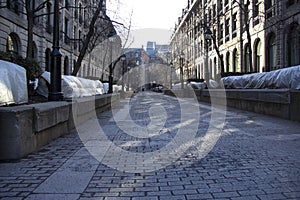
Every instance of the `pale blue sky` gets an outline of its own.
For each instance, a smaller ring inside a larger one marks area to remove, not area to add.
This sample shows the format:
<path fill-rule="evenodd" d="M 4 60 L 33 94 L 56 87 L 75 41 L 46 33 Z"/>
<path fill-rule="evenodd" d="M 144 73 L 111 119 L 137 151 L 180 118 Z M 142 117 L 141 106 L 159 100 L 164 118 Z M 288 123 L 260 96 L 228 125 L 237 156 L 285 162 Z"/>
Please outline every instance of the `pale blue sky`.
<path fill-rule="evenodd" d="M 108 10 L 113 11 L 114 14 L 110 13 L 110 17 L 114 19 L 128 19 L 132 10 L 132 29 L 153 28 L 167 29 L 168 30 L 173 29 L 176 22 L 182 11 L 181 10 L 187 6 L 187 0 L 120 0 L 120 4 L 112 6 L 112 3 L 114 3 L 118 0 L 108 0 Z"/>

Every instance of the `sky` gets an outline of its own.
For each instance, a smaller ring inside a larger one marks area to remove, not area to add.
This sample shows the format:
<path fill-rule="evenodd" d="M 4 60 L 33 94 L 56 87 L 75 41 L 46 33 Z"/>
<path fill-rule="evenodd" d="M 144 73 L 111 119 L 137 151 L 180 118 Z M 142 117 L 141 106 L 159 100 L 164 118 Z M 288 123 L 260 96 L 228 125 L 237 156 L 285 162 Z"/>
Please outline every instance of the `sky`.
<path fill-rule="evenodd" d="M 111 19 L 122 23 L 128 26 L 128 22 L 129 22 L 131 18 L 131 33 L 134 40 L 133 44 L 129 47 L 137 47 L 146 46 L 147 41 L 155 41 L 159 44 L 168 44 L 173 30 L 178 19 L 181 15 L 182 9 L 186 7 L 188 0 L 107 0 L 107 11 L 108 15 Z M 129 16 L 132 14 L 132 17 Z"/>
<path fill-rule="evenodd" d="M 132 10 L 132 25 L 133 29 L 150 28 L 156 28 L 165 29 L 169 30 L 174 28 L 174 26 L 181 14 L 183 8 L 187 7 L 187 0 L 120 0 L 120 4 L 116 5 L 117 0 L 108 0 L 107 4 L 108 9 L 116 13 L 115 14 L 124 19 L 128 18 Z"/>

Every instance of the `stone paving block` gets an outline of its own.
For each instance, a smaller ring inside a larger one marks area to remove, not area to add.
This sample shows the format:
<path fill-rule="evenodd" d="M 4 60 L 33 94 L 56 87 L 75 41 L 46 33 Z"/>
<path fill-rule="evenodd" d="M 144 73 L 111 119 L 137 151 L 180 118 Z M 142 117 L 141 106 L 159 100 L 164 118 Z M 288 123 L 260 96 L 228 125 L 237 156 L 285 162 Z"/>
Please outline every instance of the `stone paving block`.
<path fill-rule="evenodd" d="M 213 199 L 213 196 L 209 193 L 205 193 L 201 194 L 194 194 L 185 196 L 188 198 L 186 199 L 193 200 L 200 200 Z"/>
<path fill-rule="evenodd" d="M 286 198 L 283 194 L 279 193 L 275 194 L 271 194 L 263 195 L 258 195 L 259 199 L 264 200 L 268 200 L 272 199 L 273 200 L 286 199 Z"/>
<path fill-rule="evenodd" d="M 258 200 L 260 199 L 256 196 L 240 196 L 242 197 L 236 197 L 230 199 L 232 200 Z"/>
<path fill-rule="evenodd" d="M 78 199 L 80 195 L 78 194 L 32 194 L 30 195 L 25 199 L 30 200 L 42 200 L 40 199 L 47 200 L 56 200 L 61 199 L 76 200 Z"/>
<path fill-rule="evenodd" d="M 147 196 L 145 197 L 133 197 L 132 200 L 159 200 L 159 198 L 157 197 L 153 197 Z"/>
<path fill-rule="evenodd" d="M 220 193 L 213 193 L 211 194 L 215 197 L 213 198 L 228 198 L 239 197 L 240 195 L 236 192 L 222 192 Z"/>
<path fill-rule="evenodd" d="M 77 172 L 67 173 L 64 171 L 59 171 L 61 172 L 56 172 L 51 176 L 44 182 L 33 192 L 38 193 L 52 193 L 56 194 L 63 193 L 79 193 L 83 192 L 88 184 L 94 173 L 92 172 Z"/>

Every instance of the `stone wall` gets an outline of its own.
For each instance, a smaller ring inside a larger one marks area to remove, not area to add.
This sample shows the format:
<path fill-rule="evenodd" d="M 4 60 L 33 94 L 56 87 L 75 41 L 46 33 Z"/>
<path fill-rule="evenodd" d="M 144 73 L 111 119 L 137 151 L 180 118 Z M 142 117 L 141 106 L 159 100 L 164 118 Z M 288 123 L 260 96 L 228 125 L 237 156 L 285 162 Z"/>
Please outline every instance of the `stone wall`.
<path fill-rule="evenodd" d="M 61 136 L 68 134 L 71 130 L 75 128 L 74 121 L 74 117 L 76 117 L 76 123 L 82 123 L 106 109 L 110 108 L 111 104 L 119 101 L 119 94 L 114 94 L 112 95 L 101 95 L 90 98 L 81 98 L 71 102 L 61 101 L 63 102 L 49 102 L 36 104 L 7 107 L 0 107 L 0 160 L 18 159 L 25 156 L 30 153 L 35 151 L 52 140 Z"/>
<path fill-rule="evenodd" d="M 300 90 L 280 89 L 228 89 L 224 90 L 218 89 L 205 90 L 194 90 L 194 93 L 198 101 L 208 102 L 211 103 L 212 101 L 217 104 L 220 104 L 239 109 L 282 118 L 295 121 L 300 121 Z M 174 96 L 174 93 L 183 94 L 185 92 L 176 92 L 168 90 L 163 91 L 165 94 Z M 190 97 L 194 96 L 189 92 L 185 95 L 175 96 L 180 97 Z"/>

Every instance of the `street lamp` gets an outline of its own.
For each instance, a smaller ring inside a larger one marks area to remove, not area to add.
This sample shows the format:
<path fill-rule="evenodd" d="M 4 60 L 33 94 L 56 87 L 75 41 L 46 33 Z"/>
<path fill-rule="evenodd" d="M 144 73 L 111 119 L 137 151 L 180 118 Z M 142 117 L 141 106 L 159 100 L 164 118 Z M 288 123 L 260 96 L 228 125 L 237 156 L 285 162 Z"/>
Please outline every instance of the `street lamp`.
<path fill-rule="evenodd" d="M 181 85 L 181 89 L 184 89 L 183 76 L 183 66 L 184 54 L 185 53 L 181 52 L 180 57 L 180 77 Z"/>
<path fill-rule="evenodd" d="M 127 69 L 127 86 L 126 91 L 129 91 L 129 74 L 130 66 L 128 66 Z"/>
<path fill-rule="evenodd" d="M 213 32 L 212 34 L 211 30 L 207 27 L 204 33 L 205 45 L 205 49 L 206 53 L 205 58 L 205 79 L 208 89 L 209 87 L 209 75 L 208 60 L 208 55 L 209 45 L 212 38 Z"/>
<path fill-rule="evenodd" d="M 109 88 L 108 92 L 109 94 L 113 93 L 113 45 L 115 38 L 116 32 L 113 30 L 111 30 L 108 36 L 108 39 L 110 43 L 110 56 L 109 73 Z"/>
<path fill-rule="evenodd" d="M 170 89 L 172 89 L 172 70 L 174 67 L 173 68 L 173 64 L 174 63 L 170 62 Z"/>
<path fill-rule="evenodd" d="M 54 14 L 53 41 L 53 50 L 51 54 L 51 59 L 50 80 L 50 86 L 49 90 L 48 99 L 50 101 L 59 101 L 63 100 L 63 96 L 61 86 L 61 60 L 62 54 L 60 53 L 59 40 L 59 0 L 55 0 L 54 3 Z"/>
<path fill-rule="evenodd" d="M 122 90 L 124 93 L 124 78 L 125 68 L 124 70 L 125 67 L 126 57 L 125 53 L 124 56 L 123 54 L 121 58 L 122 64 Z"/>

